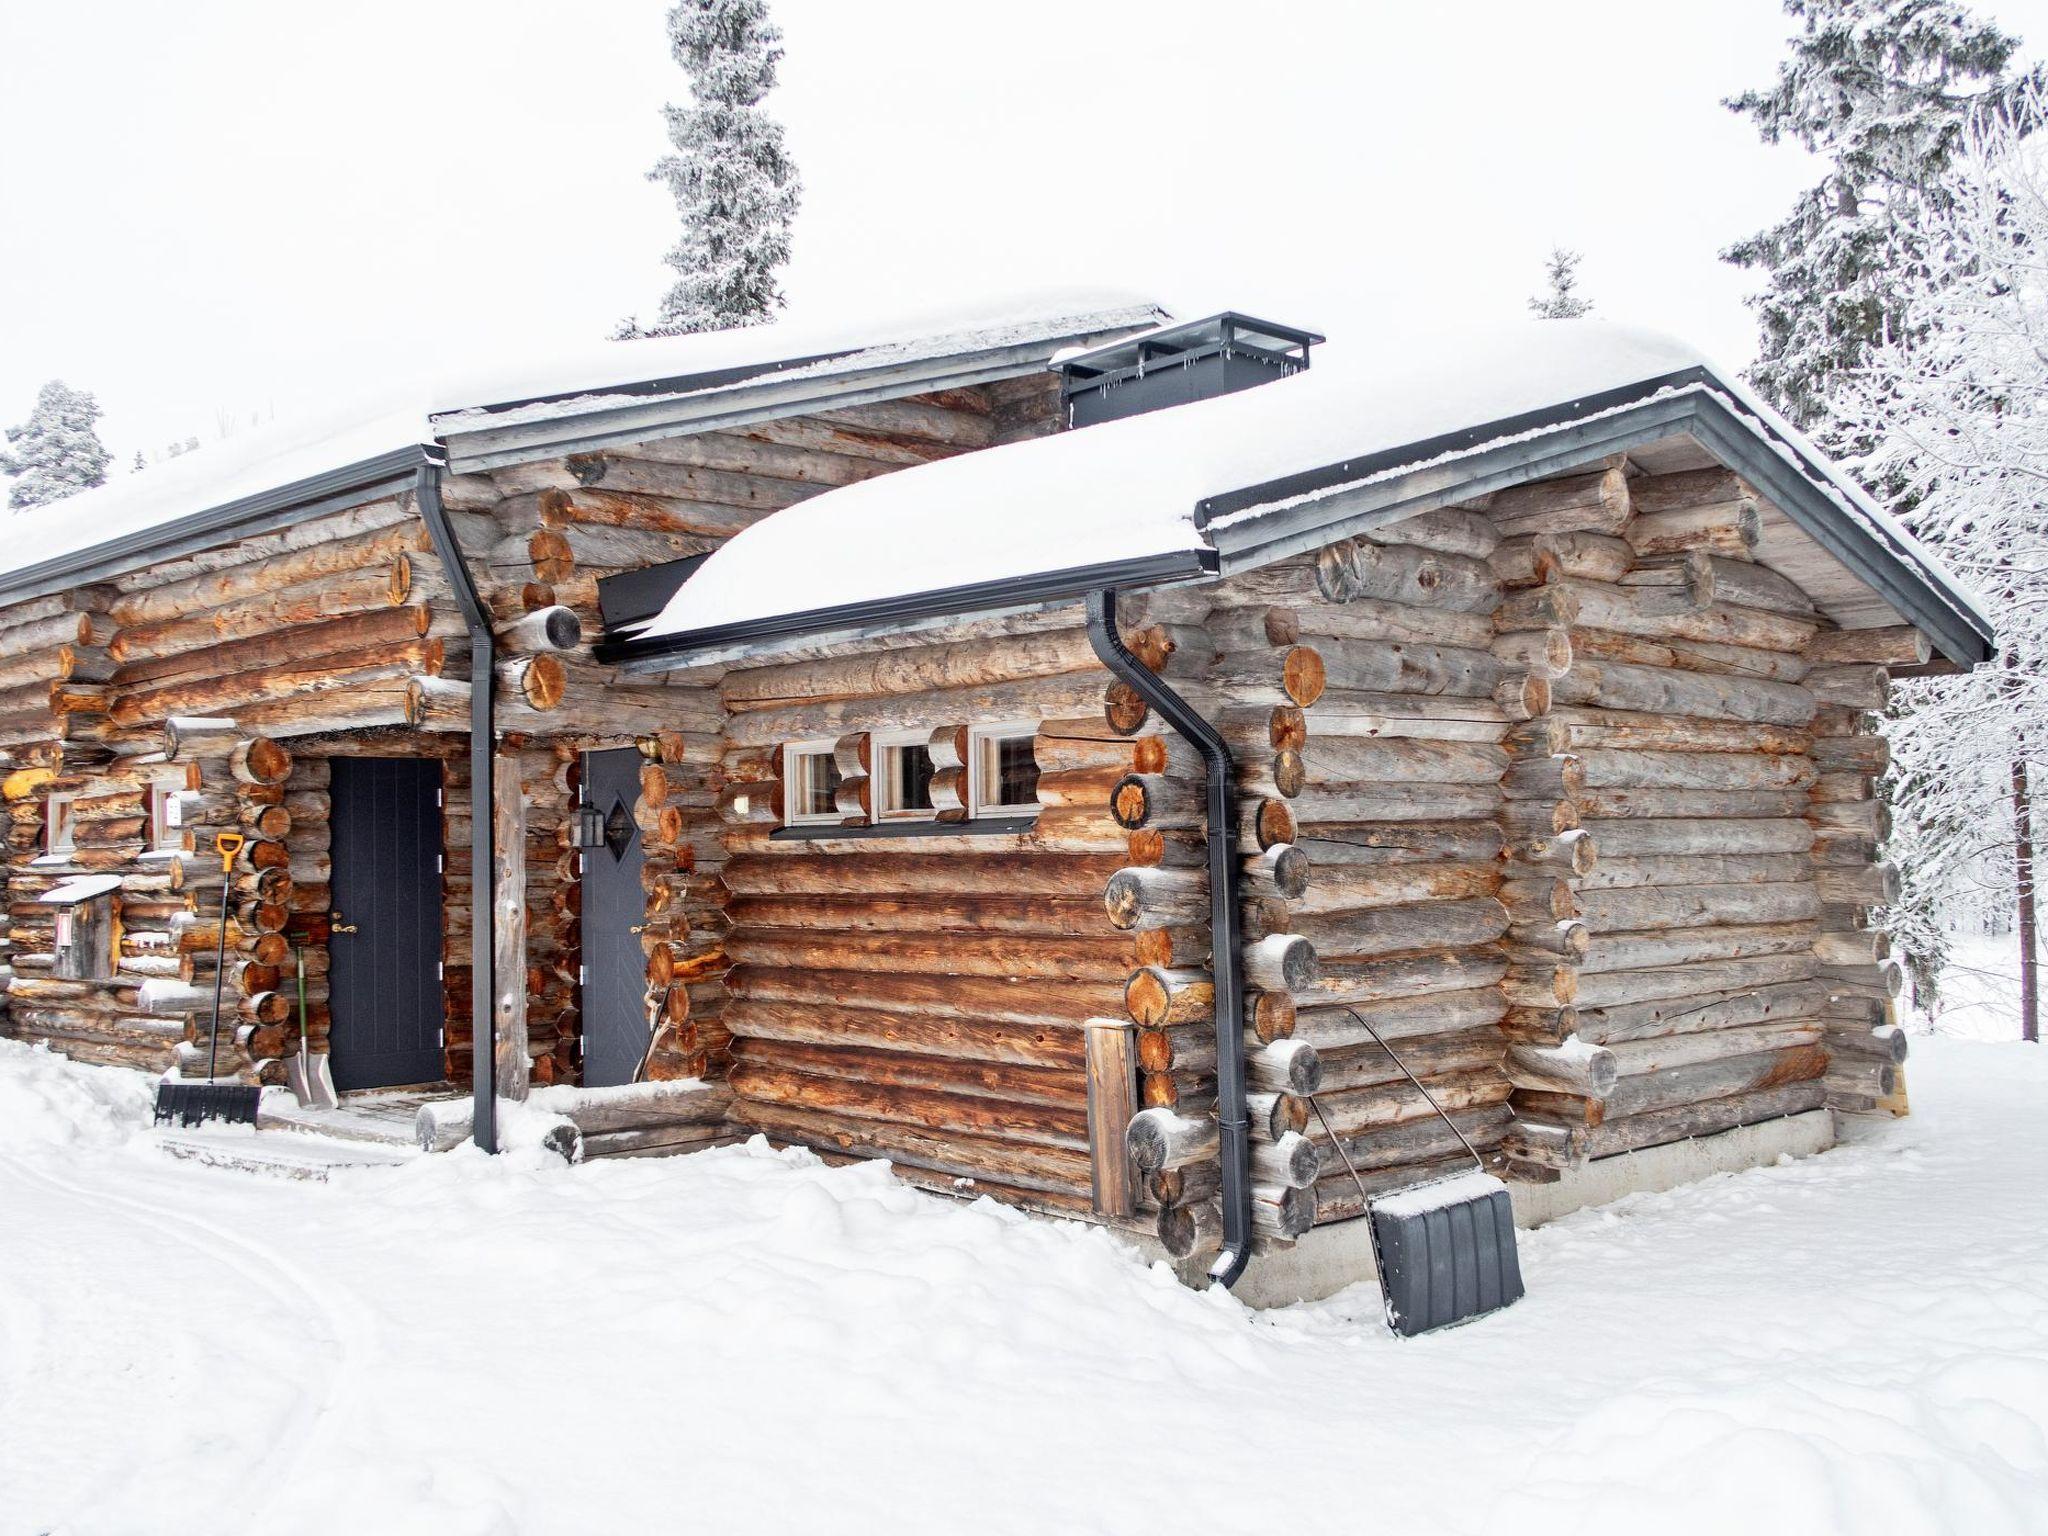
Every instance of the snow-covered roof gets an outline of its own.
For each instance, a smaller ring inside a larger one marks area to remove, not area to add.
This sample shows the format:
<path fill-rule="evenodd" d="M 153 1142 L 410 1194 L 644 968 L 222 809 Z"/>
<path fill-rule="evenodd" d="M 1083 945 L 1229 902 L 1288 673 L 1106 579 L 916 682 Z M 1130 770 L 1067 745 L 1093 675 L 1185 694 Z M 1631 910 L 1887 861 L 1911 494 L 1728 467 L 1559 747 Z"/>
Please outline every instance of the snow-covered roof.
<path fill-rule="evenodd" d="M 1317 351 L 1308 371 L 1229 395 L 931 463 L 824 493 L 760 520 L 712 554 L 633 641 L 733 630 L 920 594 L 997 584 L 1084 567 L 1215 550 L 1231 527 L 1295 505 L 1553 431 L 1527 418 L 1637 386 L 1711 392 L 1735 402 L 1859 528 L 1990 633 L 1981 612 L 1926 551 L 1785 423 L 1691 346 L 1663 334 L 1598 322 L 1528 320 L 1485 329 L 1335 340 Z M 1302 471 L 1360 463 L 1359 481 L 1332 480 L 1306 493 L 1268 485 Z M 1230 506 L 1211 523 L 1202 505 L 1220 498 Z"/>
<path fill-rule="evenodd" d="M 191 519 L 272 493 L 283 499 L 303 485 L 311 496 L 361 470 L 364 478 L 462 433 L 543 421 L 563 421 L 630 401 L 637 405 L 715 393 L 764 378 L 819 380 L 1013 346 L 1054 345 L 1082 336 L 1155 324 L 1164 313 L 1155 303 L 1120 291 L 1041 293 L 949 312 L 817 323 L 793 320 L 739 330 L 590 344 L 544 356 L 516 355 L 499 366 L 473 368 L 449 378 L 396 376 L 383 397 L 321 419 L 276 424 L 216 443 L 50 505 L 0 518 L 0 596 L 21 575 L 178 528 Z"/>

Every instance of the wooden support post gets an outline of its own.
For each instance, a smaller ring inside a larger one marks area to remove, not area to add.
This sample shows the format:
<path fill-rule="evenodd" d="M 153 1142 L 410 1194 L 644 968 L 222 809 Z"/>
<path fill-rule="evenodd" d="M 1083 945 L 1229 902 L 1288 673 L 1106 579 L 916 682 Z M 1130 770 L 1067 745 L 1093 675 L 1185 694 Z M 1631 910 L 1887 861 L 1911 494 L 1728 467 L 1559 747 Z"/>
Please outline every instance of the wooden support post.
<path fill-rule="evenodd" d="M 495 942 L 496 1096 L 524 1101 L 531 1076 L 528 1049 L 527 993 L 526 825 L 519 759 L 512 754 L 498 755 L 493 764 L 495 811 L 493 858 L 495 870 L 494 932 Z"/>
<path fill-rule="evenodd" d="M 1093 1018 L 1086 1021 L 1087 1102 L 1094 1212 L 1108 1218 L 1128 1218 L 1135 1213 L 1135 1177 L 1128 1150 L 1126 1132 L 1137 1106 L 1135 1025 L 1125 1019 Z"/>

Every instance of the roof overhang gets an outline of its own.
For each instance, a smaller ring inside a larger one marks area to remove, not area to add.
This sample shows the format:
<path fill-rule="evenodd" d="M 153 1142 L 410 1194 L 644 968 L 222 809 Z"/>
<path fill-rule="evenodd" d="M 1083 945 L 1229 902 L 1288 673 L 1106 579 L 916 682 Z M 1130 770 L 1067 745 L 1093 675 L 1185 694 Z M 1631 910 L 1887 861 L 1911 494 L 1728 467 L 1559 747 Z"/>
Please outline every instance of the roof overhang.
<path fill-rule="evenodd" d="M 20 602 L 118 576 L 157 563 L 192 555 L 234 539 L 269 533 L 330 513 L 380 500 L 411 488 L 419 467 L 435 451 L 429 444 L 408 446 L 241 498 L 53 558 L 0 573 L 0 603 Z"/>
<path fill-rule="evenodd" d="M 1428 440 L 1317 467 L 1205 498 L 1191 510 L 1207 546 L 1110 566 L 1062 570 L 762 618 L 643 640 L 616 637 L 599 646 L 598 656 L 630 673 L 649 673 L 758 656 L 801 645 L 835 644 L 930 628 L 937 624 L 1074 599 L 1092 588 L 1165 584 L 1254 569 L 1438 506 L 1467 501 L 1528 481 L 1552 477 L 1681 436 L 1690 438 L 1749 484 L 1956 665 L 1968 668 L 1991 658 L 1994 636 L 1989 622 L 1935 564 L 1830 473 L 1815 451 L 1702 367 L 1686 369 Z"/>
<path fill-rule="evenodd" d="M 0 570 L 0 605 L 57 593 L 408 491 L 423 461 L 466 473 L 622 443 L 740 426 L 809 411 L 873 403 L 906 395 L 981 384 L 1041 372 L 1054 351 L 1143 330 L 1166 313 L 1154 304 L 1057 315 L 1032 340 L 998 342 L 964 332 L 960 348 L 914 359 L 891 358 L 892 342 L 822 351 L 754 364 L 519 398 L 417 418 L 418 441 L 164 520 L 33 563 Z M 870 366 L 832 367 L 871 349 L 878 359 Z"/>
<path fill-rule="evenodd" d="M 495 425 L 491 414 L 514 415 L 534 401 L 435 419 L 455 473 L 471 473 L 649 439 L 741 427 L 820 409 L 837 409 L 947 389 L 960 389 L 1044 372 L 1049 354 L 1060 346 L 1125 332 L 1125 326 L 998 346 L 911 361 L 895 361 L 804 376 L 800 367 L 853 355 L 839 352 L 707 388 L 697 379 L 682 393 L 586 396 L 573 415 L 544 415 Z"/>
<path fill-rule="evenodd" d="M 1105 588 L 1152 587 L 1199 579 L 1217 573 L 1217 557 L 1209 550 L 1187 549 L 1156 555 L 949 587 L 662 636 L 651 640 L 606 640 L 595 648 L 596 658 L 629 674 L 647 674 L 732 660 L 785 645 L 841 643 L 911 631 L 935 622 L 1027 612 L 1073 601 Z"/>
<path fill-rule="evenodd" d="M 1691 436 L 1750 484 L 1961 667 L 1990 660 L 1995 635 L 1989 622 L 1950 584 L 1853 507 L 1803 445 L 1745 406 L 1708 370 L 1697 367 L 1366 458 L 1347 460 L 1203 500 L 1195 520 L 1219 555 L 1222 574 L 1261 566 L 1433 507 L 1475 498 L 1526 481 L 1552 476 L 1683 433 Z"/>

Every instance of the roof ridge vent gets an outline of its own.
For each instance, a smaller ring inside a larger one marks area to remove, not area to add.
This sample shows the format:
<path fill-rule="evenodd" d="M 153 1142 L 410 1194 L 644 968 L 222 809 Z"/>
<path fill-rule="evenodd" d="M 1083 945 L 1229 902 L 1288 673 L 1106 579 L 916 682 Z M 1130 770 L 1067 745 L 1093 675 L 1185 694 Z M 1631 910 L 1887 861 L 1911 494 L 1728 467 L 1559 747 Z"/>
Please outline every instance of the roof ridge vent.
<path fill-rule="evenodd" d="M 1061 375 L 1062 420 L 1069 427 L 1087 426 L 1234 392 L 1307 370 L 1310 348 L 1326 339 L 1319 334 L 1227 311 L 1204 319 L 1162 326 L 1097 348 L 1058 356 L 1052 366 Z"/>

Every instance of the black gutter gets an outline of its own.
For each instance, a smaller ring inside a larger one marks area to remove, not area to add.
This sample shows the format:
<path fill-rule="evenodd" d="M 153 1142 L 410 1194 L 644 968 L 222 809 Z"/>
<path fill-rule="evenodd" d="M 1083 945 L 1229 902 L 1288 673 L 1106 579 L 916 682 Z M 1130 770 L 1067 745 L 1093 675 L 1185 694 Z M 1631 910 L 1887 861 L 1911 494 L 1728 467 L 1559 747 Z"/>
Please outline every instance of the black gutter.
<path fill-rule="evenodd" d="M 1078 598 L 1107 587 L 1161 584 L 1208 575 L 1217 569 L 1217 556 L 1207 548 L 1191 548 L 1167 553 L 898 595 L 717 626 L 644 640 L 605 638 L 594 649 L 596 660 L 631 673 L 660 672 L 687 665 L 704 652 L 782 639 L 815 638 L 826 632 L 873 629 L 936 617 L 958 617 Z"/>
<path fill-rule="evenodd" d="M 1120 638 L 1117 621 L 1117 589 L 1112 585 L 1089 593 L 1085 601 L 1091 645 L 1106 667 L 1157 711 L 1177 734 L 1199 750 L 1205 763 L 1208 875 L 1210 892 L 1223 1244 L 1209 1271 L 1211 1280 L 1227 1288 L 1235 1284 L 1248 1264 L 1251 1248 L 1251 1204 L 1243 1026 L 1242 934 L 1238 897 L 1238 860 L 1233 767 L 1228 745 L 1213 725 L 1137 660 Z"/>
<path fill-rule="evenodd" d="M 429 452 L 416 471 L 417 506 L 463 615 L 471 643 L 470 796 L 471 800 L 473 1140 L 486 1152 L 498 1151 L 495 1117 L 494 904 L 495 897 L 494 688 L 495 639 L 486 610 L 443 505 L 439 486 L 444 464 Z"/>

